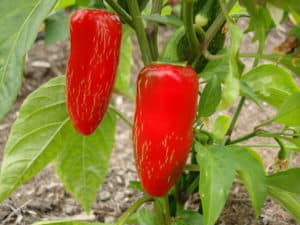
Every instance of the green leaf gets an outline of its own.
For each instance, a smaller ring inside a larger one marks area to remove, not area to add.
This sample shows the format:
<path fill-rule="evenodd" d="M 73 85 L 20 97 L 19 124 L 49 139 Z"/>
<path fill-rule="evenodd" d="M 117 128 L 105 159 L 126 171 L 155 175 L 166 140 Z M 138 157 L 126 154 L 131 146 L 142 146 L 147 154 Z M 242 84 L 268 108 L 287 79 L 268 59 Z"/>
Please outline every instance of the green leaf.
<path fill-rule="evenodd" d="M 219 115 L 216 119 L 214 123 L 212 131 L 213 135 L 217 142 L 217 143 L 221 144 L 228 129 L 230 125 L 230 117 L 227 115 Z"/>
<path fill-rule="evenodd" d="M 184 211 L 179 214 L 172 222 L 172 225 L 204 225 L 203 218 L 203 216 L 197 212 L 184 210 Z"/>
<path fill-rule="evenodd" d="M 55 5 L 55 10 L 57 11 L 64 8 L 71 6 L 75 4 L 75 0 L 59 0 L 56 6 Z"/>
<path fill-rule="evenodd" d="M 132 30 L 129 26 L 123 25 L 122 30 L 122 39 L 120 53 L 120 61 L 118 66 L 117 77 L 115 87 L 117 89 L 123 90 L 127 90 L 129 88 L 130 84 L 130 80 L 131 68 L 133 63 L 132 56 L 132 47 L 131 38 Z"/>
<path fill-rule="evenodd" d="M 238 173 L 239 177 L 245 185 L 248 191 L 254 208 L 257 216 L 258 217 L 261 209 L 265 201 L 267 195 L 265 169 L 261 158 L 259 154 L 249 148 L 237 146 L 228 146 L 227 148 L 236 165 L 236 169 Z"/>
<path fill-rule="evenodd" d="M 272 197 L 273 198 L 281 204 L 285 209 L 291 213 L 298 223 L 300 223 L 300 195 L 295 194 L 293 193 L 287 192 L 273 186 L 269 186 L 268 188 L 268 192 Z"/>
<path fill-rule="evenodd" d="M 298 55 L 289 54 L 285 55 L 274 54 L 270 54 L 268 55 L 262 55 L 261 58 L 264 59 L 271 61 L 277 64 L 280 64 L 290 70 L 296 74 L 294 75 L 300 76 L 300 57 L 296 56 Z"/>
<path fill-rule="evenodd" d="M 239 95 L 240 90 L 239 86 L 240 70 L 239 65 L 238 54 L 243 34 L 239 27 L 233 23 L 229 23 L 229 25 L 231 36 L 231 43 L 229 51 L 230 55 L 229 65 L 229 69 L 225 79 L 222 95 L 221 101 L 219 105 L 219 109 L 224 109 L 230 106 L 235 102 Z"/>
<path fill-rule="evenodd" d="M 65 127 L 61 131 L 57 137 L 57 144 L 56 148 L 61 149 L 61 150 L 54 162 L 56 171 L 60 178 L 62 180 L 67 191 L 71 193 L 82 205 L 86 212 L 89 212 L 98 190 L 107 174 L 110 158 L 114 143 L 114 138 L 116 123 L 116 117 L 114 113 L 108 111 L 100 125 L 92 135 L 87 136 L 83 136 L 76 132 L 70 123 Z"/>
<path fill-rule="evenodd" d="M 170 5 L 166 5 L 162 8 L 161 13 L 162 14 L 160 15 L 165 16 L 171 15 L 172 11 L 172 7 Z"/>
<path fill-rule="evenodd" d="M 217 76 L 213 76 L 212 78 L 208 80 L 206 85 L 201 96 L 200 101 L 198 108 L 198 112 L 201 117 L 207 117 L 211 115 L 215 112 L 218 105 L 221 99 L 221 84 Z"/>
<path fill-rule="evenodd" d="M 108 112 L 98 129 L 91 136 L 83 136 L 78 134 L 72 126 L 66 109 L 65 98 L 65 77 L 61 76 L 53 79 L 28 96 L 20 110 L 19 116 L 13 126 L 5 150 L 0 177 L 0 202 L 6 198 L 19 186 L 35 175 L 52 160 L 58 155 L 56 162 L 56 168 L 66 187 L 79 201 L 88 212 L 90 205 L 101 183 L 105 177 L 114 140 L 114 133 L 116 122 L 115 114 Z"/>
<path fill-rule="evenodd" d="M 42 22 L 56 3 L 56 1 L 50 0 L 0 0 L 0 13 L 1 17 L 0 24 L 0 86 L 0 120 L 2 120 L 11 107 L 15 100 L 20 89 L 22 81 L 22 71 L 25 55 L 33 43 L 39 30 L 40 26 Z"/>
<path fill-rule="evenodd" d="M 294 168 L 281 172 L 276 173 L 267 177 L 267 181 L 268 185 L 281 189 L 288 192 L 293 193 L 300 195 L 300 168 Z"/>
<path fill-rule="evenodd" d="M 264 109 L 263 108 L 261 104 L 259 99 L 253 90 L 245 81 L 241 80 L 240 81 L 240 95 L 243 96 L 247 97 L 253 101 L 260 109 Z"/>
<path fill-rule="evenodd" d="M 206 225 L 214 225 L 222 210 L 226 202 L 233 181 L 235 176 L 235 164 L 231 157 L 223 146 L 214 146 L 207 148 L 196 143 L 197 159 L 198 163 L 200 166 L 200 175 L 199 192 L 201 197 L 203 209 L 203 220 Z"/>
<path fill-rule="evenodd" d="M 79 6 L 84 7 L 88 7 L 90 3 L 90 0 L 75 0 L 76 4 Z"/>
<path fill-rule="evenodd" d="M 282 123 L 289 126 L 300 126 L 300 93 L 296 93 L 292 95 L 285 100 L 280 107 L 274 120 L 278 122 Z"/>
<path fill-rule="evenodd" d="M 269 13 L 267 8 L 263 7 L 256 7 L 255 2 L 256 1 L 250 0 L 241 0 L 242 4 L 245 6 L 247 10 L 250 15 L 250 20 L 249 25 L 246 32 L 254 31 L 254 34 L 253 41 L 258 40 L 259 42 L 258 50 L 258 54 L 261 56 L 262 55 L 265 43 L 266 34 L 273 25 L 272 17 Z"/>
<path fill-rule="evenodd" d="M 238 54 L 240 47 L 241 41 L 243 36 L 243 32 L 241 30 L 238 26 L 232 23 L 229 23 L 229 27 L 231 35 L 231 39 L 230 52 L 232 56 L 236 56 Z"/>
<path fill-rule="evenodd" d="M 58 41 L 65 40 L 69 37 L 69 19 L 67 15 L 61 10 L 50 16 L 45 20 L 45 41 L 46 45 L 54 44 Z"/>
<path fill-rule="evenodd" d="M 55 221 L 45 221 L 37 222 L 31 225 L 115 225 L 110 223 L 109 224 L 105 223 L 94 223 L 90 222 L 74 221 L 68 221 L 59 220 Z"/>
<path fill-rule="evenodd" d="M 207 64 L 203 70 L 199 75 L 199 76 L 208 80 L 215 76 L 222 82 L 224 82 L 225 79 L 227 74 L 229 73 L 229 62 L 228 58 L 221 58 L 223 59 L 210 60 Z M 228 51 L 221 51 L 220 54 L 224 53 L 224 54 Z"/>
<path fill-rule="evenodd" d="M 280 107 L 284 100 L 290 95 L 297 92 L 299 93 L 300 91 L 296 83 L 293 79 L 291 75 L 283 69 L 277 66 L 270 64 L 266 65 L 262 65 L 255 68 L 250 71 L 243 76 L 242 79 L 244 81 L 252 88 L 254 92 L 260 99 L 277 108 Z"/>
<path fill-rule="evenodd" d="M 68 124 L 69 118 L 66 110 L 65 101 L 65 78 L 62 76 L 53 79 L 28 96 L 21 107 L 18 118 L 14 123 L 6 145 L 2 165 L 0 176 L 0 202 L 7 198 L 15 189 L 35 175 L 53 159 L 55 158 L 59 150 L 55 144 L 55 140 L 61 130 Z"/>
<path fill-rule="evenodd" d="M 162 16 L 159 14 L 155 14 L 151 15 L 144 15 L 143 18 L 148 21 L 151 21 L 166 25 L 168 25 L 177 29 L 184 25 L 183 24 L 183 23 L 178 17 L 170 15 L 168 16 Z"/>
<path fill-rule="evenodd" d="M 289 12 L 293 13 L 298 14 L 300 15 L 300 4 L 296 4 L 298 3 L 294 1 L 296 0 L 284 0 L 286 1 L 278 0 L 266 0 L 270 3 Z"/>
<path fill-rule="evenodd" d="M 233 75 L 232 66 L 231 64 L 230 66 L 230 70 L 225 79 L 224 86 L 222 93 L 221 101 L 218 107 L 218 109 L 224 109 L 230 106 L 235 102 L 239 95 L 240 90 L 239 85 L 240 84 L 238 79 Z"/>
<path fill-rule="evenodd" d="M 144 208 L 140 208 L 142 209 L 138 210 L 137 214 L 137 218 L 139 225 L 160 225 L 157 222 L 157 218 L 155 213 Z"/>

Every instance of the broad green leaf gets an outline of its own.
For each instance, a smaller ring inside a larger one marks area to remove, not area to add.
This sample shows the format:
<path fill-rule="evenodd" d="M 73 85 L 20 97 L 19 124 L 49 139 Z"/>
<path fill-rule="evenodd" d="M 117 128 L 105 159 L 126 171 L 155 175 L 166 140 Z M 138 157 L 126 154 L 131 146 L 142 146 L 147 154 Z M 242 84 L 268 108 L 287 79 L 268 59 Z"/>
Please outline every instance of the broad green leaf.
<path fill-rule="evenodd" d="M 198 163 L 200 166 L 200 175 L 199 192 L 201 197 L 203 209 L 203 218 L 205 225 L 214 225 L 222 210 L 226 202 L 233 181 L 235 176 L 235 164 L 225 148 L 222 146 L 213 146 L 209 148 L 196 144 L 197 158 Z"/>
<path fill-rule="evenodd" d="M 198 112 L 201 117 L 207 117 L 211 115 L 215 112 L 218 105 L 220 101 L 221 97 L 221 84 L 217 76 L 213 76 L 212 78 L 208 80 L 206 85 L 201 96 L 200 101 L 198 108 Z"/>
<path fill-rule="evenodd" d="M 227 115 L 219 115 L 216 119 L 213 126 L 212 132 L 214 137 L 219 144 L 221 144 L 230 125 L 230 117 Z"/>
<path fill-rule="evenodd" d="M 300 126 L 300 92 L 299 92 L 292 95 L 285 100 L 280 107 L 274 120 L 278 122 L 282 123 L 289 126 Z"/>
<path fill-rule="evenodd" d="M 53 79 L 28 96 L 21 107 L 18 117 L 13 126 L 6 145 L 2 165 L 0 176 L 0 202 L 7 198 L 15 189 L 35 175 L 53 159 L 55 158 L 59 150 L 55 144 L 55 139 L 63 128 L 68 125 L 69 119 L 65 104 L 65 78 L 62 76 Z"/>
<path fill-rule="evenodd" d="M 56 43 L 57 41 L 66 40 L 69 36 L 69 19 L 67 15 L 61 10 L 50 16 L 45 20 L 45 43 L 48 45 Z"/>
<path fill-rule="evenodd" d="M 294 14 L 295 12 L 295 14 L 299 14 L 300 16 L 300 4 L 296 4 L 299 3 L 294 0 L 266 0 L 270 3 L 276 6 Z"/>
<path fill-rule="evenodd" d="M 240 95 L 243 96 L 247 97 L 253 101 L 260 109 L 264 109 L 263 108 L 261 104 L 259 99 L 253 90 L 245 81 L 241 80 L 240 81 Z"/>
<path fill-rule="evenodd" d="M 222 82 L 224 82 L 225 79 L 227 74 L 229 73 L 229 59 L 227 58 L 221 58 L 223 59 L 210 60 L 207 64 L 203 70 L 199 75 L 201 77 L 206 79 L 210 79 L 214 76 L 218 77 L 218 79 Z M 222 52 L 218 53 L 220 54 L 224 53 Z M 224 54 L 226 52 L 225 50 Z"/>
<path fill-rule="evenodd" d="M 290 95 L 297 92 L 299 93 L 300 91 L 296 83 L 288 72 L 281 68 L 271 64 L 266 65 L 262 65 L 255 68 L 244 75 L 241 79 L 244 81 L 252 88 L 255 93 L 260 99 L 277 108 L 280 107 L 284 100 Z"/>
<path fill-rule="evenodd" d="M 231 40 L 230 51 L 231 55 L 235 57 L 238 53 L 240 48 L 241 41 L 243 36 L 243 32 L 241 30 L 237 25 L 230 22 L 229 25 L 230 32 L 231 36 Z"/>
<path fill-rule="evenodd" d="M 141 225 L 159 225 L 158 222 L 156 215 L 153 211 L 150 211 L 145 208 L 140 208 L 142 209 L 138 210 L 137 215 L 138 224 Z"/>
<path fill-rule="evenodd" d="M 285 191 L 281 189 L 277 188 L 273 186 L 269 186 L 268 188 L 268 192 L 272 197 L 273 198 L 281 204 L 285 209 L 291 213 L 298 223 L 300 223 L 300 195 L 299 195 Z"/>
<path fill-rule="evenodd" d="M 171 15 L 172 11 L 172 7 L 170 5 L 166 5 L 162 8 L 161 13 L 162 16 L 167 16 Z"/>
<path fill-rule="evenodd" d="M 22 81 L 22 71 L 25 55 L 33 43 L 36 37 L 42 22 L 57 2 L 54 0 L 0 0 L 0 13 L 1 17 L 0 22 L 0 97 L 0 120 L 2 120 L 11 107 L 15 100 L 20 89 Z"/>
<path fill-rule="evenodd" d="M 90 3 L 90 0 L 75 0 L 76 4 L 79 6 L 84 7 L 88 7 Z"/>
<path fill-rule="evenodd" d="M 132 47 L 131 38 L 132 30 L 130 27 L 123 25 L 122 30 L 122 40 L 120 52 L 120 61 L 118 67 L 117 77 L 115 87 L 116 89 L 125 90 L 129 88 L 130 84 L 130 80 L 131 68 L 133 63 L 132 58 Z"/>
<path fill-rule="evenodd" d="M 231 36 L 231 43 L 229 51 L 230 55 L 229 66 L 229 70 L 225 78 L 221 101 L 219 105 L 219 109 L 224 109 L 230 106 L 235 102 L 239 95 L 240 90 L 239 85 L 240 71 L 238 58 L 238 54 L 243 34 L 239 27 L 236 25 L 230 22 L 229 25 Z"/>
<path fill-rule="evenodd" d="M 233 75 L 232 66 L 231 64 L 230 67 L 230 71 L 227 75 L 225 79 L 224 86 L 222 93 L 221 101 L 218 107 L 218 109 L 224 109 L 230 106 L 235 102 L 239 95 L 240 90 L 239 85 L 240 84 L 238 78 L 237 78 Z"/>
<path fill-rule="evenodd" d="M 168 16 L 162 16 L 159 14 L 155 14 L 151 15 L 144 15 L 143 18 L 148 21 L 151 21 L 166 25 L 168 25 L 177 29 L 178 28 L 179 28 L 184 25 L 183 24 L 183 23 L 178 17 L 170 15 Z"/>
<path fill-rule="evenodd" d="M 98 190 L 103 181 L 106 176 L 114 143 L 114 138 L 116 123 L 116 119 L 115 114 L 108 111 L 100 125 L 92 135 L 84 136 L 76 132 L 70 123 L 61 130 L 56 139 L 56 148 L 60 149 L 60 152 L 54 162 L 56 171 L 60 178 L 62 180 L 67 191 L 71 193 L 82 205 L 86 212 L 90 211 L 92 204 L 95 199 Z"/>
<path fill-rule="evenodd" d="M 281 65 L 295 73 L 296 75 L 300 77 L 300 57 L 295 54 L 296 55 L 290 54 L 284 55 L 274 54 L 271 54 L 267 55 L 263 55 L 262 54 L 261 59 L 265 59 L 273 62 L 277 64 L 281 64 Z"/>
<path fill-rule="evenodd" d="M 172 225 L 204 225 L 203 218 L 203 216 L 197 212 L 192 211 L 188 211 L 186 210 L 182 212 L 172 221 Z"/>
<path fill-rule="evenodd" d="M 291 169 L 271 175 L 267 177 L 267 181 L 268 185 L 281 189 L 288 192 L 293 193 L 300 195 L 300 168 L 293 168 Z"/>
<path fill-rule="evenodd" d="M 227 148 L 232 158 L 235 162 L 238 175 L 246 187 L 249 193 L 257 218 L 259 215 L 260 209 L 261 209 L 265 201 L 267 195 L 265 169 L 261 157 L 254 151 L 249 148 L 237 146 L 228 146 Z"/>
<path fill-rule="evenodd" d="M 70 221 L 58 220 L 56 221 L 43 221 L 34 223 L 31 225 L 115 225 L 110 223 L 109 224 L 107 223 L 98 223 L 90 222 L 74 221 Z"/>
<path fill-rule="evenodd" d="M 61 9 L 65 8 L 69 6 L 71 6 L 75 4 L 75 0 L 59 0 L 56 6 L 55 5 L 55 10 L 57 11 Z"/>
<path fill-rule="evenodd" d="M 263 7 L 256 7 L 255 2 L 252 0 L 241 0 L 242 4 L 246 7 L 247 10 L 250 15 L 250 20 L 249 25 L 246 32 L 253 31 L 254 31 L 254 35 L 253 40 L 254 41 L 258 40 L 259 42 L 258 51 L 259 55 L 262 55 L 265 43 L 266 34 L 273 25 L 273 22 L 267 8 Z"/>

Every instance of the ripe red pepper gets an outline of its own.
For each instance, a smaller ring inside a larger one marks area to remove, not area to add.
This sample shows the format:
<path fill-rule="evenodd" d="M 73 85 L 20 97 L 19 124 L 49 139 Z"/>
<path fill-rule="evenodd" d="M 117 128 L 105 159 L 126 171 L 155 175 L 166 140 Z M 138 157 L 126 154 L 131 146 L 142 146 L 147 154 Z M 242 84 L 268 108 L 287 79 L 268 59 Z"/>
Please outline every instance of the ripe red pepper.
<path fill-rule="evenodd" d="M 198 88 L 198 81 L 195 71 L 189 66 L 185 67 L 165 64 L 153 64 L 147 66 L 140 72 L 137 82 L 137 89 L 136 108 L 133 131 L 134 153 L 138 174 L 144 188 L 150 195 L 158 197 L 163 196 L 173 185 L 181 174 L 186 162 L 193 139 L 193 131 L 192 126 L 196 115 Z"/>
<path fill-rule="evenodd" d="M 82 134 L 86 135 L 90 134 L 96 129 L 103 118 L 108 106 L 112 92 L 115 80 L 119 58 L 122 30 L 120 21 L 116 14 L 107 12 L 102 10 L 97 10 L 83 9 L 77 11 L 72 15 L 70 23 L 70 53 L 66 75 L 66 90 L 67 106 L 71 121 L 76 130 Z"/>

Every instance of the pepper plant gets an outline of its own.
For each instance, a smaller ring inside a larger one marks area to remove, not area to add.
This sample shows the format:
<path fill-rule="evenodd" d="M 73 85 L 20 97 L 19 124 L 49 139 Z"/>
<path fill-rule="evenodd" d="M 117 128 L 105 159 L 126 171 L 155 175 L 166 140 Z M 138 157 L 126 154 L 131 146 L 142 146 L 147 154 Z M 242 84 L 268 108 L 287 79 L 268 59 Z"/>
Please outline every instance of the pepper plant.
<path fill-rule="evenodd" d="M 116 120 L 121 118 L 132 129 L 135 161 L 140 181 L 133 182 L 130 188 L 135 188 L 143 192 L 143 197 L 137 200 L 114 224 L 119 225 L 127 224 L 168 225 L 172 224 L 205 225 L 215 224 L 226 202 L 234 179 L 239 179 L 247 188 L 257 219 L 267 197 L 271 197 L 283 206 L 300 224 L 300 169 L 290 163 L 294 153 L 300 150 L 300 88 L 296 81 L 300 74 L 300 3 L 295 0 L 185 0 L 177 1 L 155 0 L 26 0 L 1 0 L 0 8 L 0 119 L 4 118 L 14 102 L 22 84 L 22 71 L 25 55 L 35 40 L 41 25 L 45 23 L 45 43 L 51 44 L 59 40 L 68 38 L 68 25 L 70 20 L 71 50 L 66 76 L 58 76 L 41 86 L 27 97 L 21 107 L 6 144 L 0 175 L 0 202 L 4 201 L 21 185 L 30 179 L 50 163 L 54 164 L 55 170 L 68 192 L 78 200 L 86 212 L 90 211 L 97 192 L 106 175 L 115 139 Z M 275 116 L 258 124 L 251 124 L 253 130 L 244 136 L 233 138 L 233 132 L 246 100 L 254 102 L 262 110 L 267 106 L 277 111 Z M 290 25 L 287 40 L 269 55 L 263 52 L 269 31 L 288 21 Z M 255 150 L 256 147 L 271 147 L 260 143 L 260 137 L 274 139 L 277 144 L 272 146 L 278 153 L 274 163 L 272 173 L 267 173 L 261 157 Z M 136 35 L 144 67 L 133 84 L 129 83 L 132 61 L 131 35 Z M 112 90 L 117 95 L 122 95 L 136 103 L 135 120 L 131 121 L 116 108 L 111 100 Z M 249 32 L 254 32 L 253 41 L 258 45 L 256 53 L 240 51 L 242 38 Z M 158 48 L 159 26 L 171 27 L 173 32 L 162 48 Z M 198 211 L 188 210 L 185 206 L 189 196 L 198 194 L 200 201 Z M 50 221 L 34 223 L 38 225 L 48 224 L 104 224 L 78 221 Z M 243 17 L 249 18 L 248 28 L 243 32 L 236 23 Z M 246 71 L 242 58 L 253 58 L 252 67 Z M 223 111 L 234 106 L 234 112 L 231 116 Z M 255 137 L 258 142 L 250 145 L 246 141 Z M 280 124 L 280 130 L 273 130 L 271 124 Z M 151 204 L 154 208 L 145 207 L 145 203 Z M 224 45 L 226 36 L 229 41 Z"/>

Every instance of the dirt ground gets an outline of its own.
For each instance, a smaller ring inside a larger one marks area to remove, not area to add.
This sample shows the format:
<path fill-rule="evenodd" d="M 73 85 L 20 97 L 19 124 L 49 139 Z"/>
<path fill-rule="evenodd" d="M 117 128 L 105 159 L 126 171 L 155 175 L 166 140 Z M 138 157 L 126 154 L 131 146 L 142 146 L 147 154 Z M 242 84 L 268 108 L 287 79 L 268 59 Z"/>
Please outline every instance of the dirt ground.
<path fill-rule="evenodd" d="M 0 225 L 9 225 L 13 224 L 28 225 L 35 221 L 59 219 L 76 219 L 89 221 L 112 222 L 118 218 L 122 212 L 126 210 L 130 204 L 142 195 L 128 188 L 129 182 L 137 179 L 132 153 L 131 132 L 123 122 L 119 121 L 117 126 L 116 141 L 108 174 L 104 183 L 99 191 L 91 213 L 86 215 L 76 200 L 65 191 L 62 184 L 58 179 L 51 164 L 38 175 L 17 190 L 10 198 L 0 205 Z M 0 160 L 2 160 L 4 147 L 12 124 L 17 116 L 19 108 L 26 96 L 46 81 L 57 75 L 64 74 L 68 52 L 68 42 L 63 42 L 50 46 L 45 46 L 43 41 L 38 41 L 27 55 L 24 73 L 24 80 L 22 89 L 13 108 L 6 118 L 0 125 Z M 222 225 L 293 225 L 297 224 L 290 215 L 271 199 L 267 200 L 257 221 L 256 221 L 249 197 L 244 187 L 240 182 L 236 181 L 233 186 L 229 199 L 217 224 Z M 257 106 L 247 100 L 234 133 L 234 137 L 240 136 L 251 131 L 255 125 L 272 117 L 274 111 L 270 108 L 262 112 Z M 126 114 L 129 118 L 133 118 L 134 107 L 133 103 L 120 96 L 114 96 L 114 100 L 118 109 Z M 275 29 L 269 36 L 265 50 L 269 52 L 285 38 L 285 33 Z M 262 156 L 267 167 L 271 165 L 278 149 L 257 149 Z M 135 45 L 134 50 L 134 67 L 132 71 L 133 80 L 142 66 L 139 56 L 139 51 Z M 252 33 L 245 38 L 241 47 L 241 52 L 252 51 L 257 46 L 251 43 Z M 196 197 L 190 200 L 192 204 L 196 204 L 200 200 Z M 169 31 L 164 31 L 162 39 L 166 39 Z M 231 115 L 234 111 L 234 107 L 225 112 Z M 297 155 L 293 163 L 300 166 Z M 251 60 L 245 60 L 248 69 L 251 64 Z M 260 142 L 269 143 L 269 140 L 260 138 Z M 246 22 L 242 21 L 240 26 L 244 27 Z"/>

